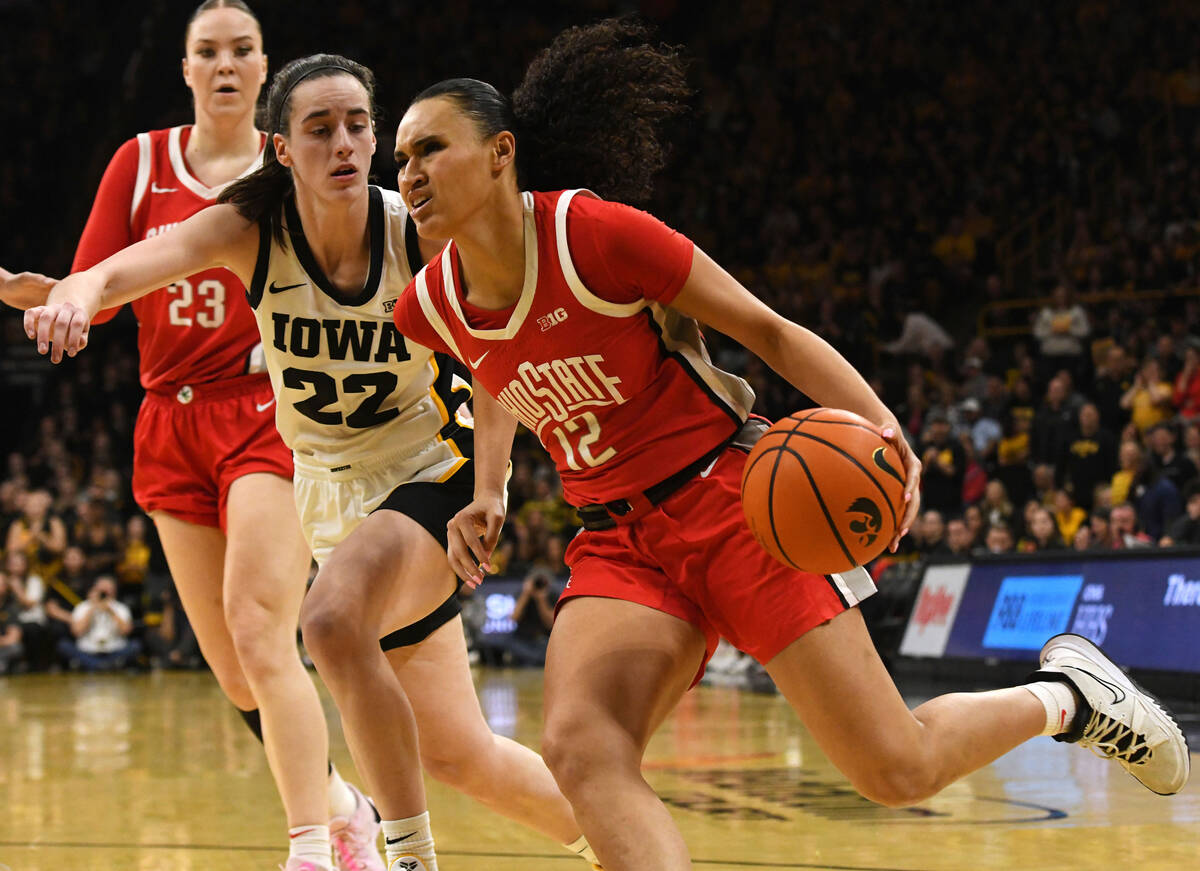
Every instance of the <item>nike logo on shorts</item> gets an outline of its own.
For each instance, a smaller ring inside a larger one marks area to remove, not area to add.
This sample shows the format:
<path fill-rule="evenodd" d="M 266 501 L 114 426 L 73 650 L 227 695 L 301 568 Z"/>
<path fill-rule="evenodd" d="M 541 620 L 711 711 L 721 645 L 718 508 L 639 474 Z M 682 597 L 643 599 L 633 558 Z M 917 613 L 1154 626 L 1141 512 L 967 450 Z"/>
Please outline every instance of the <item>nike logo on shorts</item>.
<path fill-rule="evenodd" d="M 266 410 L 272 406 L 276 402 L 275 398 L 272 399 L 264 403 L 256 403 L 255 407 L 258 412 L 262 412 Z"/>

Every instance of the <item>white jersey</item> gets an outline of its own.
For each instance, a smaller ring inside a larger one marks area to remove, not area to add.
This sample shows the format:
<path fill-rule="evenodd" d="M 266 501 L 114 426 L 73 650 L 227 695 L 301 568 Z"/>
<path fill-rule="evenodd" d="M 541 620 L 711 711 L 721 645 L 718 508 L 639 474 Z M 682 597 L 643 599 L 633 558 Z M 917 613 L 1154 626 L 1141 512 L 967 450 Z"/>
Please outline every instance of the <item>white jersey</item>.
<path fill-rule="evenodd" d="M 247 295 L 258 322 L 266 365 L 277 401 L 276 427 L 300 464 L 349 472 L 355 463 L 386 454 L 393 457 L 427 454 L 423 459 L 430 466 L 472 454 L 469 412 L 465 404 L 470 397 L 470 385 L 456 373 L 454 360 L 401 336 L 393 322 L 393 308 L 421 262 L 416 234 L 398 193 L 369 186 L 370 271 L 364 288 L 353 296 L 339 292 L 321 270 L 307 242 L 293 200 L 286 201 L 283 217 L 287 245 L 281 246 L 264 226 L 253 279 Z"/>

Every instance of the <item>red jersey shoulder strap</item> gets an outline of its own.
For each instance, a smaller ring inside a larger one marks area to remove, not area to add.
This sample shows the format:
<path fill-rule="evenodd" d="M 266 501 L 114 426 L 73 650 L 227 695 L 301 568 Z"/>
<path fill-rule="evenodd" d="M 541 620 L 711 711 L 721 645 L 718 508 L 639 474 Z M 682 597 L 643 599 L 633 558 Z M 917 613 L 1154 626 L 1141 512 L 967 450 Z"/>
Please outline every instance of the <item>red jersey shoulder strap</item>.
<path fill-rule="evenodd" d="M 555 225 L 556 245 L 560 268 L 571 291 L 581 305 L 600 314 L 612 317 L 630 317 L 636 315 L 646 307 L 646 301 L 641 299 L 628 303 L 617 303 L 606 300 L 592 293 L 583 283 L 575 267 L 570 251 L 567 229 L 568 211 L 572 200 L 579 195 L 599 199 L 593 192 L 585 189 L 575 189 L 562 192 L 555 207 Z"/>
<path fill-rule="evenodd" d="M 152 158 L 152 145 L 150 135 L 147 131 L 137 135 L 139 158 L 137 173 L 131 202 L 130 217 L 131 227 L 135 215 L 149 187 L 150 182 Z"/>
<path fill-rule="evenodd" d="M 449 245 L 441 251 L 441 258 L 436 258 L 419 272 L 415 278 L 415 291 L 423 312 L 429 324 L 435 331 L 455 357 L 461 361 L 465 360 L 446 322 L 431 296 L 427 281 L 427 276 L 432 266 L 438 263 L 439 259 L 448 259 Z"/>

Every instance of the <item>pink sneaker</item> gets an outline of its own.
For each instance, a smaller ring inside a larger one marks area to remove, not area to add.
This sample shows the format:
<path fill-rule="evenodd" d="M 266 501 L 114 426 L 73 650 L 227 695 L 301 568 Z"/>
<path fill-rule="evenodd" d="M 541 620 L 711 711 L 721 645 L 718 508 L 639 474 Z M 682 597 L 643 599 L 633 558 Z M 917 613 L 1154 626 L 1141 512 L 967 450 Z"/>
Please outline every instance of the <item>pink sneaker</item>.
<path fill-rule="evenodd" d="M 335 817 L 330 820 L 330 830 L 333 852 L 339 871 L 385 871 L 385 866 L 377 848 L 377 843 L 380 827 L 374 808 L 366 797 L 355 786 L 347 784 L 357 799 L 355 810 L 349 817 Z"/>
<path fill-rule="evenodd" d="M 321 867 L 311 862 L 293 857 L 289 857 L 287 864 L 284 866 L 280 866 L 281 871 L 325 871 Z"/>

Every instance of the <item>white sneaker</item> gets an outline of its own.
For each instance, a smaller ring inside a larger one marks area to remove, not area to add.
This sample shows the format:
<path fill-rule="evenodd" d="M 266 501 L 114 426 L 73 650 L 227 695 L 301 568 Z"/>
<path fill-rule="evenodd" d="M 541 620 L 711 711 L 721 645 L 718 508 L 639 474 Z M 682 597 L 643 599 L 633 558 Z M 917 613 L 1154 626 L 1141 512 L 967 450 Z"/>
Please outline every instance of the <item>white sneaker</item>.
<path fill-rule="evenodd" d="M 1186 740 L 1177 723 L 1156 698 L 1135 683 L 1091 641 L 1076 634 L 1060 634 L 1049 639 L 1042 648 L 1040 658 L 1042 670 L 1033 674 L 1028 681 L 1051 680 L 1065 681 L 1077 690 L 1082 699 L 1070 731 L 1054 736 L 1055 740 L 1076 743 L 1102 757 L 1113 759 L 1147 788 L 1161 796 L 1178 793 L 1187 782 L 1190 772 L 1190 758 Z"/>

